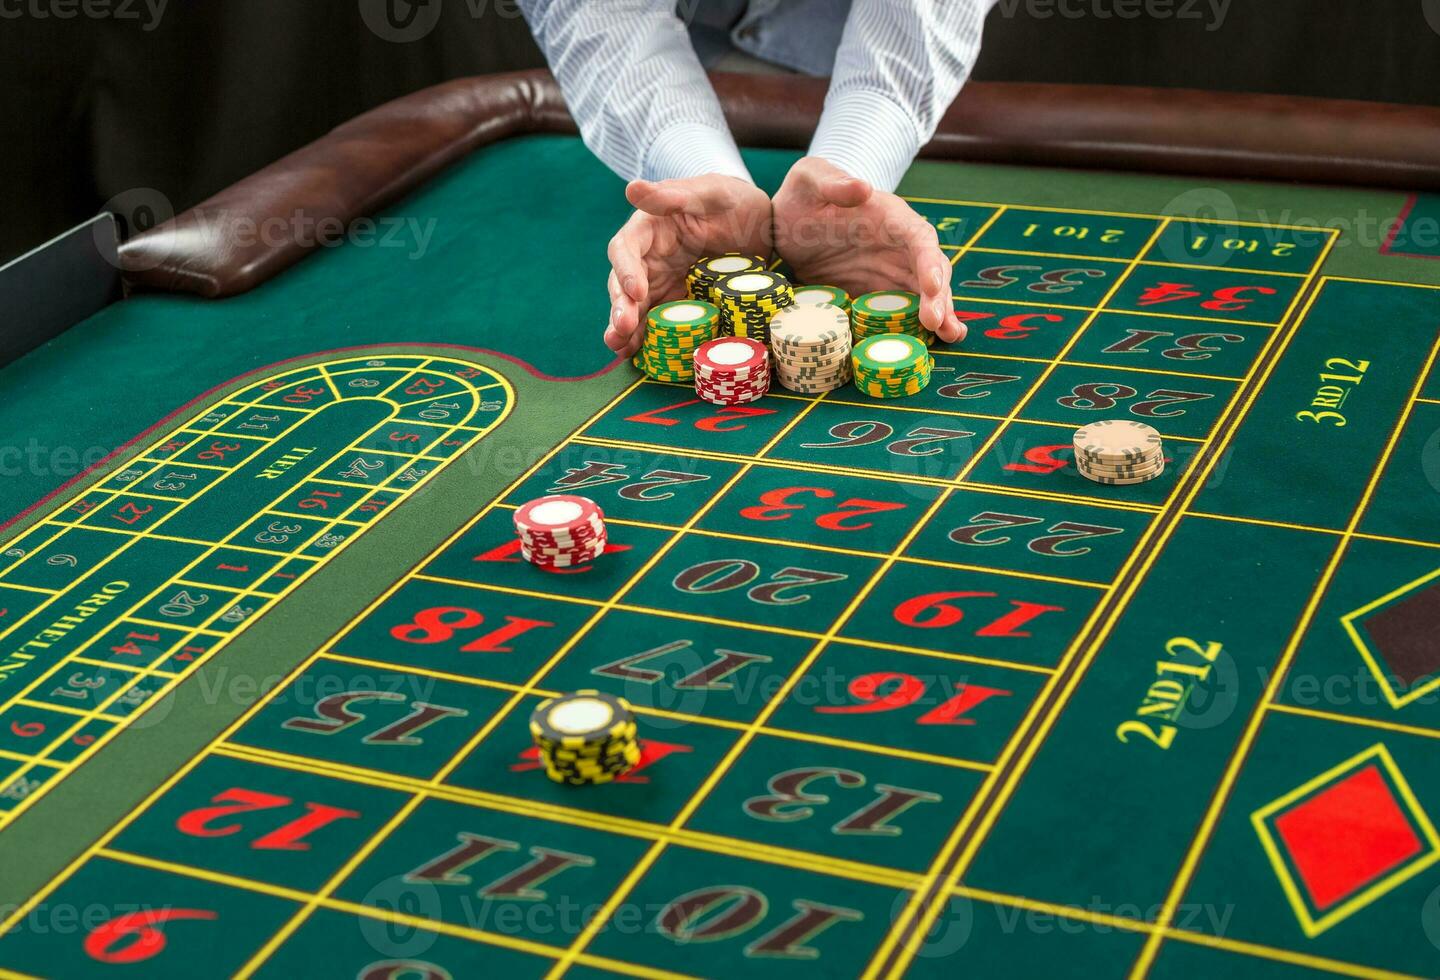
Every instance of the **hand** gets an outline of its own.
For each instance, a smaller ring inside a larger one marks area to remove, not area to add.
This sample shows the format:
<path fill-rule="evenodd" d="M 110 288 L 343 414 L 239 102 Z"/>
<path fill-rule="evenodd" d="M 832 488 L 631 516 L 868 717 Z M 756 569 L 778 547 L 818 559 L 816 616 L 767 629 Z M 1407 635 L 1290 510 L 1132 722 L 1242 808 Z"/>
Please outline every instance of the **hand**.
<path fill-rule="evenodd" d="M 653 305 L 685 297 L 687 271 L 702 256 L 730 252 L 768 256 L 771 218 L 770 200 L 764 192 L 739 178 L 710 174 L 698 177 L 654 182 L 636 180 L 626 187 L 626 198 L 637 210 L 609 243 L 611 317 L 603 339 L 610 349 L 623 356 L 633 355 L 645 337 L 643 315 Z"/>
<path fill-rule="evenodd" d="M 891 289 L 918 292 L 921 297 L 920 321 L 945 342 L 962 340 L 967 329 L 954 313 L 949 288 L 951 269 L 933 227 L 895 194 L 878 191 L 866 182 L 850 176 L 823 159 L 805 156 L 794 164 L 773 201 L 776 249 L 796 273 L 798 282 L 839 286 L 854 296 L 875 290 Z"/>

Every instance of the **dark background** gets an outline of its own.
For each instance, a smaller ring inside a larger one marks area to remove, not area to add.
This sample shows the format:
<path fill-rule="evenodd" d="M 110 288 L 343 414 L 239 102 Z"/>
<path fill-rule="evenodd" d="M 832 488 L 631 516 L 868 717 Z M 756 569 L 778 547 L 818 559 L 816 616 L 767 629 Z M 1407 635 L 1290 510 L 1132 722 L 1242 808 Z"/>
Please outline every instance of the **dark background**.
<path fill-rule="evenodd" d="M 360 11 L 375 0 L 169 0 L 157 22 L 143 0 L 0 0 L 0 262 L 87 218 L 122 192 L 126 200 L 162 198 L 181 210 L 380 102 L 456 76 L 537 66 L 544 63 L 510 0 L 436 0 L 440 20 L 428 36 L 404 44 L 369 30 Z M 1440 104 L 1440 0 L 1231 0 L 1217 27 L 1212 0 L 1198 0 L 1187 18 L 1064 16 L 1059 11 L 1114 11 L 1117 0 L 1002 0 L 987 24 L 986 41 L 975 78 L 1154 85 Z M 1118 0 L 1119 4 L 1169 3 L 1174 11 L 1193 0 Z M 84 3 L 109 3 L 108 16 L 84 15 Z"/>

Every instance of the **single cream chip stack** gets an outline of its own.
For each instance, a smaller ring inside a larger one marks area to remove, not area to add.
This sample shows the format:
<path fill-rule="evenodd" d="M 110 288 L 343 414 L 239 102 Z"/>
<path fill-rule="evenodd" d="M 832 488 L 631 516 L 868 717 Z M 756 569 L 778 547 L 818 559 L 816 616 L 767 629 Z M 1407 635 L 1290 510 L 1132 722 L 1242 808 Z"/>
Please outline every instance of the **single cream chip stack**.
<path fill-rule="evenodd" d="M 1159 433 L 1147 424 L 1129 420 L 1102 420 L 1084 426 L 1075 431 L 1073 442 L 1075 462 L 1080 474 L 1095 482 L 1110 485 L 1133 485 L 1146 482 L 1163 474 L 1165 468 L 1164 447 Z"/>
<path fill-rule="evenodd" d="M 789 306 L 775 314 L 770 323 L 770 343 L 777 380 L 789 390 L 810 394 L 818 394 L 844 386 L 851 380 L 851 343 L 849 319 L 845 311 L 831 303 Z"/>

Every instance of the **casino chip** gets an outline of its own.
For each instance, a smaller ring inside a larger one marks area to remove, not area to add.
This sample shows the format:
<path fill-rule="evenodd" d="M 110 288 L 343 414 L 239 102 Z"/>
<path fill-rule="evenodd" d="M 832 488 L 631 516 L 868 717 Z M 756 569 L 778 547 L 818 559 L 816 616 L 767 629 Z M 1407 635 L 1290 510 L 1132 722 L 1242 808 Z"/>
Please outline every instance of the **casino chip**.
<path fill-rule="evenodd" d="M 569 567 L 588 563 L 604 553 L 607 543 L 607 532 L 601 508 L 590 498 L 568 495 L 552 495 L 531 500 L 520 506 L 514 513 L 514 525 L 521 544 L 521 554 L 528 562 L 541 567 Z"/>
<path fill-rule="evenodd" d="M 637 724 L 630 705 L 624 699 L 593 690 L 582 690 L 544 701 L 535 708 L 529 722 L 531 734 L 539 750 L 548 777 L 553 781 L 570 785 L 591 785 L 609 782 L 638 764 L 641 756 Z"/>
<path fill-rule="evenodd" d="M 836 306 L 845 311 L 849 311 L 851 303 L 848 293 L 838 287 L 826 285 L 807 285 L 794 287 L 793 293 L 794 305 L 809 305 L 830 304 Z"/>
<path fill-rule="evenodd" d="M 922 339 L 908 334 L 895 333 L 875 335 L 862 340 L 856 345 L 852 357 L 855 388 L 872 397 L 888 399 L 917 394 L 929 384 L 934 361 Z"/>
<path fill-rule="evenodd" d="M 770 344 L 778 380 L 787 388 L 801 393 L 818 394 L 841 387 L 851 380 L 851 340 L 849 318 L 839 307 L 827 303 L 816 305 L 792 305 L 775 314 L 770 323 Z"/>
<path fill-rule="evenodd" d="M 880 291 L 865 294 L 855 299 L 850 307 L 852 327 L 856 343 L 869 337 L 886 334 L 905 334 L 918 338 L 928 345 L 934 342 L 934 334 L 924 328 L 919 319 L 920 301 L 918 294 L 901 291 Z"/>
<path fill-rule="evenodd" d="M 719 311 L 711 303 L 695 300 L 683 300 L 660 304 L 647 313 L 644 342 L 632 362 L 654 380 L 678 382 L 689 381 L 693 378 L 692 356 L 695 350 L 714 336 L 719 322 Z"/>
<path fill-rule="evenodd" d="M 703 257 L 693 265 L 687 274 L 687 293 L 690 299 L 709 301 L 711 288 L 724 276 L 745 272 L 760 272 L 766 270 L 766 263 L 762 257 L 737 253 L 727 253 L 719 256 Z"/>
<path fill-rule="evenodd" d="M 770 320 L 774 314 L 793 304 L 793 289 L 787 277 L 775 272 L 756 271 L 739 273 L 721 278 L 711 289 L 710 300 L 720 311 L 719 334 L 723 336 L 748 337 L 768 345 Z"/>
<path fill-rule="evenodd" d="M 1082 475 L 1095 482 L 1108 485 L 1133 485 L 1146 482 L 1163 474 L 1165 468 L 1164 447 L 1159 433 L 1150 425 L 1130 420 L 1101 420 L 1076 429 L 1073 439 L 1074 455 L 1077 468 Z"/>
<path fill-rule="evenodd" d="M 753 402 L 767 394 L 770 386 L 770 358 L 765 346 L 755 339 L 721 337 L 703 344 L 695 353 L 693 361 L 695 390 L 705 401 L 718 405 L 731 406 Z"/>

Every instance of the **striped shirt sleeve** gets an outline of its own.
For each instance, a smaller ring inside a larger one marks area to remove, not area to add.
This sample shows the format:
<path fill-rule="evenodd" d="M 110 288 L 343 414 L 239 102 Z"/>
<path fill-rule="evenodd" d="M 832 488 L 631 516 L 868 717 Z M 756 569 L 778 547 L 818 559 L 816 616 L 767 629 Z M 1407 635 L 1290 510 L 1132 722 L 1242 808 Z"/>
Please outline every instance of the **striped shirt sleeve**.
<path fill-rule="evenodd" d="M 719 173 L 751 181 L 713 90 L 696 55 L 685 27 L 676 15 L 674 0 L 521 0 L 519 4 L 560 85 L 587 147 L 623 179 L 663 179 Z"/>
<path fill-rule="evenodd" d="M 979 51 L 984 18 L 997 0 L 854 0 L 840 44 L 824 109 L 809 152 L 883 190 L 894 190 L 920 149 L 932 137 L 943 114 L 969 76 Z"/>

